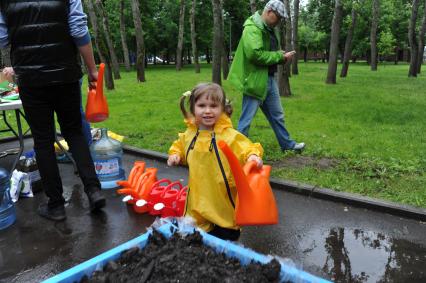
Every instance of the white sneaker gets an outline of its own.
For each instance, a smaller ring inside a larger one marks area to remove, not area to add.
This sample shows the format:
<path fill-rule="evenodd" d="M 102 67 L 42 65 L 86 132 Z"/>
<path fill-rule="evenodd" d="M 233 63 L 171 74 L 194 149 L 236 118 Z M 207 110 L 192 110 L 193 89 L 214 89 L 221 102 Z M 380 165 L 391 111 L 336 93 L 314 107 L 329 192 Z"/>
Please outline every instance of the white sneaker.
<path fill-rule="evenodd" d="M 296 143 L 294 147 L 293 148 L 294 151 L 301 152 L 304 150 L 305 146 L 306 146 L 304 142 L 300 142 L 302 143 Z"/>

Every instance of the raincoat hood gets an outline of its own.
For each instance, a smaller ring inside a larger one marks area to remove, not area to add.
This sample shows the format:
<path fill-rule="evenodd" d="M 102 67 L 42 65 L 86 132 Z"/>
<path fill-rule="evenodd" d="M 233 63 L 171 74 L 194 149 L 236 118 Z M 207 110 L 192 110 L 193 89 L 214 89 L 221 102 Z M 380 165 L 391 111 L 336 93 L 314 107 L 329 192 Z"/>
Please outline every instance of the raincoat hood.
<path fill-rule="evenodd" d="M 214 127 L 214 132 L 217 133 L 222 133 L 225 129 L 229 128 L 233 128 L 232 122 L 230 118 L 225 114 L 221 114 L 221 115 L 216 123 Z M 195 124 L 195 120 L 194 118 L 190 118 L 188 119 L 184 119 L 184 123 L 185 123 L 189 130 L 197 131 L 197 125 Z"/>

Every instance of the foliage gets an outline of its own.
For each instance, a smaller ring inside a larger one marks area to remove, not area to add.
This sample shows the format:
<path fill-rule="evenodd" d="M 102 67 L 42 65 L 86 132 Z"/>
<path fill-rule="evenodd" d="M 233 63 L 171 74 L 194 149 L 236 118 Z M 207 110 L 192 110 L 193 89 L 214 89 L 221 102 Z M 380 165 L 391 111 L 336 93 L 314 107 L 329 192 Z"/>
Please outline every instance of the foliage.
<path fill-rule="evenodd" d="M 146 50 L 148 56 L 156 55 L 168 61 L 173 61 L 177 45 L 178 20 L 179 16 L 179 0 L 147 0 L 141 2 L 141 15 L 144 31 Z M 300 11 L 300 27 L 299 46 L 315 52 L 328 49 L 329 45 L 331 24 L 334 6 L 334 0 L 309 0 L 302 3 Z M 377 34 L 384 34 L 386 40 L 390 39 L 389 31 L 395 40 L 395 47 L 406 48 L 408 44 L 407 40 L 408 20 L 410 16 L 411 0 L 380 0 L 380 20 Z M 358 57 L 365 57 L 369 51 L 369 41 L 371 22 L 371 0 L 359 0 L 353 1 L 343 0 L 343 24 L 339 39 L 339 50 L 343 49 L 348 28 L 350 24 L 350 16 L 351 10 L 354 4 L 358 14 L 357 24 L 355 28 L 353 41 L 354 55 Z M 231 49 L 235 51 L 243 29 L 243 23 L 251 14 L 248 0 L 225 0 L 223 4 L 225 45 L 228 46 L 231 39 Z M 213 22 L 211 0 L 197 0 L 196 11 L 196 30 L 198 34 L 197 43 L 201 55 L 211 55 L 212 31 Z M 119 1 L 109 0 L 103 0 L 109 19 L 111 27 L 111 36 L 118 54 L 122 59 L 121 43 L 119 25 Z M 127 38 L 130 52 L 135 52 L 136 45 L 130 4 L 130 0 L 125 0 L 125 17 Z M 186 0 L 186 15 L 184 41 L 184 55 L 190 49 L 189 16 L 189 10 L 192 0 Z M 258 10 L 262 9 L 267 1 L 263 0 L 256 0 Z M 421 20 L 420 14 L 417 22 Z"/>
<path fill-rule="evenodd" d="M 325 50 L 326 46 L 326 41 L 327 37 L 325 33 L 324 32 L 316 31 L 310 27 L 306 25 L 302 24 L 299 28 L 299 45 L 301 49 L 307 48 L 310 52 L 311 51 L 317 52 Z"/>
<path fill-rule="evenodd" d="M 382 31 L 380 34 L 378 43 L 377 44 L 379 55 L 385 56 L 388 55 L 393 55 L 394 53 L 396 41 L 393 35 L 390 31 Z"/>

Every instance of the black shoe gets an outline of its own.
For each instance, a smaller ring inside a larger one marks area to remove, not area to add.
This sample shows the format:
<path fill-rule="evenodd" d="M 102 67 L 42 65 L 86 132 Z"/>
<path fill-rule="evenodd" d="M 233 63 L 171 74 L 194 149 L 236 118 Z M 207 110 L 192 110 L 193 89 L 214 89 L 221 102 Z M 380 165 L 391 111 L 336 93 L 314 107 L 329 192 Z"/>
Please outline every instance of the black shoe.
<path fill-rule="evenodd" d="M 102 208 L 106 205 L 106 200 L 102 195 L 100 191 L 101 190 L 95 190 L 97 191 L 90 192 L 87 194 L 88 196 L 90 207 L 91 212 L 93 212 L 97 211 Z"/>
<path fill-rule="evenodd" d="M 53 208 L 49 208 L 46 202 L 45 204 L 41 204 L 38 209 L 38 214 L 43 217 L 50 220 L 55 221 L 62 221 L 66 219 L 66 215 L 65 211 L 64 206 L 60 206 Z"/>

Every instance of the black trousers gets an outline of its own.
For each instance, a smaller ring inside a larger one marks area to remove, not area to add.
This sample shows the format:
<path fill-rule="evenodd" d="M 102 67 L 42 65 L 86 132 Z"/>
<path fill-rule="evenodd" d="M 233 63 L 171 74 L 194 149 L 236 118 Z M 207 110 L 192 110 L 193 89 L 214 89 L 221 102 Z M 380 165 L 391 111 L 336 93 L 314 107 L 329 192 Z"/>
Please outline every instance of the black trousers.
<path fill-rule="evenodd" d="M 54 149 L 55 135 L 54 112 L 57 117 L 60 126 L 61 132 L 69 146 L 71 152 L 76 162 L 78 171 L 86 193 L 100 189 L 100 183 L 97 177 L 86 139 L 83 134 L 80 109 L 81 103 L 80 86 L 78 80 L 75 83 L 47 86 L 35 88 L 19 86 L 20 97 L 22 101 L 27 121 L 30 127 L 33 137 L 37 163 L 45 192 L 49 199 L 47 204 L 51 208 L 62 206 L 64 203 L 62 183 Z"/>

